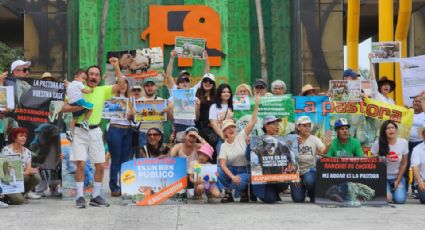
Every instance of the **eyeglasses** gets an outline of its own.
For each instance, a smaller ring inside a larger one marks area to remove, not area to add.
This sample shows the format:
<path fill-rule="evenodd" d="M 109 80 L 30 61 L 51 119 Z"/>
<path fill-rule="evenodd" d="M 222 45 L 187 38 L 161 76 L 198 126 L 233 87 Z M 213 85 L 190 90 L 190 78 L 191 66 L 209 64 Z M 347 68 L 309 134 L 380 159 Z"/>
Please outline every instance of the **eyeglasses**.
<path fill-rule="evenodd" d="M 158 133 L 148 133 L 147 136 L 151 136 L 156 137 L 161 135 Z"/>
<path fill-rule="evenodd" d="M 29 72 L 30 70 L 30 68 L 24 68 L 22 69 L 16 69 L 16 71 L 23 72 Z"/>

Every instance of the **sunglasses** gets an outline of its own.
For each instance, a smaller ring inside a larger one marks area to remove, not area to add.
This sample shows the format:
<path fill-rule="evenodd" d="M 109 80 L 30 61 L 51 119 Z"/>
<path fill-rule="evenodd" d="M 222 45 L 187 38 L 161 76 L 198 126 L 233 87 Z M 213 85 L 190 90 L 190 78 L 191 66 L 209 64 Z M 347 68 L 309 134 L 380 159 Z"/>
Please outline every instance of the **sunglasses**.
<path fill-rule="evenodd" d="M 215 84 L 213 83 L 215 82 L 210 79 L 207 79 L 203 80 L 203 84 L 204 83 Z"/>
<path fill-rule="evenodd" d="M 133 92 L 137 92 L 135 91 L 141 92 L 141 89 L 132 89 Z"/>
<path fill-rule="evenodd" d="M 30 70 L 30 68 L 24 68 L 22 69 L 16 69 L 16 71 L 25 72 L 29 72 Z"/>
<path fill-rule="evenodd" d="M 148 133 L 147 136 L 151 136 L 156 137 L 161 135 L 158 133 Z"/>

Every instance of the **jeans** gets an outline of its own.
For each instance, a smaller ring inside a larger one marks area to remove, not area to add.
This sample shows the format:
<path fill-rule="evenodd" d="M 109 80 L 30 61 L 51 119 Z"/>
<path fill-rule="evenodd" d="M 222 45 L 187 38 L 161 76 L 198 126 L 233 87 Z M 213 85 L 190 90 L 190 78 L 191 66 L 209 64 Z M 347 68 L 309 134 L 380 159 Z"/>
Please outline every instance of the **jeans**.
<path fill-rule="evenodd" d="M 144 132 L 140 132 L 139 137 L 139 147 L 141 148 L 145 145 L 147 144 L 147 134 Z"/>
<path fill-rule="evenodd" d="M 110 178 L 109 185 L 111 192 L 116 192 L 120 190 L 118 183 L 118 176 L 121 170 L 121 164 L 128 161 L 131 153 L 132 129 L 130 128 L 121 128 L 110 126 L 107 135 L 107 140 L 110 152 L 111 157 L 110 174 Z"/>
<path fill-rule="evenodd" d="M 192 126 L 190 126 L 181 124 L 174 124 L 174 130 L 176 134 L 180 132 L 184 131 L 188 128 Z"/>
<path fill-rule="evenodd" d="M 398 187 L 394 190 L 396 191 L 391 191 L 391 187 L 390 185 L 392 182 L 393 184 L 396 179 L 387 179 L 387 195 L 388 197 L 391 196 L 392 201 L 397 204 L 403 204 L 405 203 L 407 199 L 407 195 L 405 178 L 403 177 L 400 182 Z"/>
<path fill-rule="evenodd" d="M 28 175 L 24 175 L 24 194 L 20 193 L 5 195 L 5 199 L 8 204 L 13 205 L 21 205 L 25 203 L 25 199 L 24 195 L 32 190 L 40 183 L 41 179 L 40 175 L 38 173 L 36 174 Z"/>
<path fill-rule="evenodd" d="M 314 203 L 315 197 L 315 193 L 314 188 L 315 190 L 316 176 L 316 170 L 312 169 L 306 173 L 302 175 L 300 175 L 301 180 L 298 186 L 296 186 L 294 182 L 291 185 L 291 197 L 293 201 L 294 202 L 298 203 L 300 202 L 304 202 L 306 197 L 306 192 L 310 199 L 310 202 Z"/>
<path fill-rule="evenodd" d="M 272 204 L 276 202 L 281 200 L 279 195 L 282 191 L 286 190 L 289 186 L 289 184 L 285 183 L 278 183 L 274 184 L 269 184 L 263 185 L 264 187 L 264 197 L 259 197 L 261 201 L 262 201 L 265 203 Z M 255 185 L 256 188 L 259 185 Z"/>
<path fill-rule="evenodd" d="M 223 186 L 224 188 L 228 188 L 235 189 L 235 193 L 239 195 L 240 191 L 245 190 L 248 188 L 249 181 L 250 179 L 250 175 L 248 171 L 248 166 L 228 166 L 229 170 L 231 171 L 233 175 L 238 176 L 242 179 L 239 185 L 236 184 L 232 182 L 231 178 L 226 175 L 220 166 L 221 165 L 217 165 L 218 179 L 219 185 Z"/>
<path fill-rule="evenodd" d="M 225 142 L 220 138 L 218 138 L 215 148 L 217 155 L 218 156 L 220 152 L 221 149 L 221 145 Z"/>

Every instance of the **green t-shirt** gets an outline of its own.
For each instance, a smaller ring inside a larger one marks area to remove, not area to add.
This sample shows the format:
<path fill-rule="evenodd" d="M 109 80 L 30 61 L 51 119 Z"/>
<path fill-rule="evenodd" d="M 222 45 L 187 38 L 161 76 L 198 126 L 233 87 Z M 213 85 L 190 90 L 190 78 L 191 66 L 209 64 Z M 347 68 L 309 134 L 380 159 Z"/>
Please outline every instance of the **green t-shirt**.
<path fill-rule="evenodd" d="M 84 99 L 89 102 L 93 104 L 93 111 L 90 117 L 89 121 L 89 125 L 98 125 L 101 121 L 102 113 L 104 106 L 105 101 L 111 98 L 112 98 L 112 85 L 106 85 L 104 86 L 99 86 L 95 87 L 92 93 L 86 94 L 83 95 Z M 83 119 L 84 115 L 83 115 L 78 118 L 77 123 L 81 123 Z"/>
<path fill-rule="evenodd" d="M 360 143 L 359 140 L 355 139 L 356 138 L 349 137 L 346 144 L 342 144 L 340 143 L 338 138 L 335 138 L 332 142 L 329 150 L 328 151 L 326 155 L 328 157 L 354 157 L 352 156 L 358 157 L 362 157 L 363 155 L 363 151 Z"/>

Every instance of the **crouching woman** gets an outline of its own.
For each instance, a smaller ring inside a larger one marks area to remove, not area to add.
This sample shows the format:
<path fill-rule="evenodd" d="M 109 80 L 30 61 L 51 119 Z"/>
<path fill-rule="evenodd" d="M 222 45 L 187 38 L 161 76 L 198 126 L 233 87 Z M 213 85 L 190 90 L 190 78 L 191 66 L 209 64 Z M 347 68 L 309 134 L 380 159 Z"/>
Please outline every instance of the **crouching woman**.
<path fill-rule="evenodd" d="M 218 174 L 219 172 L 218 180 L 221 185 L 225 187 L 225 195 L 221 202 L 224 203 L 233 202 L 232 189 L 236 189 L 235 194 L 241 194 L 240 202 L 248 202 L 249 200 L 247 191 L 250 177 L 248 161 L 245 157 L 245 153 L 248 145 L 246 141 L 247 137 L 251 132 L 256 123 L 259 104 L 259 97 L 257 94 L 255 102 L 254 111 L 252 115 L 252 118 L 245 128 L 239 133 L 237 133 L 235 123 L 231 120 L 225 120 L 222 125 L 222 131 L 226 141 L 221 145 L 221 149 L 218 158 Z"/>
<path fill-rule="evenodd" d="M 33 168 L 31 164 L 31 154 L 30 150 L 24 147 L 27 140 L 28 130 L 25 128 L 13 128 L 12 131 L 12 143 L 4 147 L 1 153 L 2 156 L 15 155 L 19 155 L 21 160 L 22 165 L 22 169 L 24 177 L 24 193 L 9 194 L 5 196 L 5 200 L 8 204 L 15 205 L 19 205 L 27 203 L 25 197 L 32 199 L 38 199 L 41 197 L 31 191 L 35 188 L 35 187 L 41 180 L 39 173 L 37 168 Z"/>

